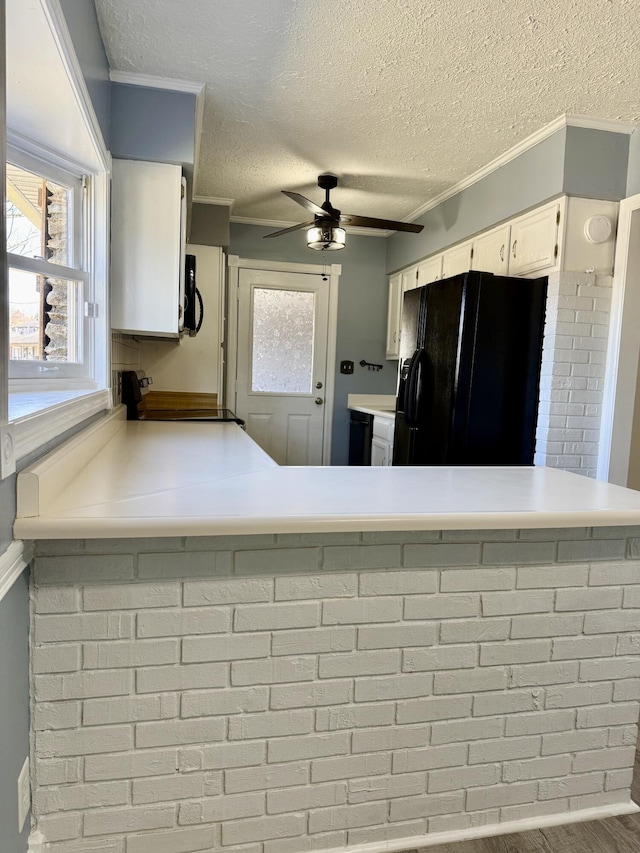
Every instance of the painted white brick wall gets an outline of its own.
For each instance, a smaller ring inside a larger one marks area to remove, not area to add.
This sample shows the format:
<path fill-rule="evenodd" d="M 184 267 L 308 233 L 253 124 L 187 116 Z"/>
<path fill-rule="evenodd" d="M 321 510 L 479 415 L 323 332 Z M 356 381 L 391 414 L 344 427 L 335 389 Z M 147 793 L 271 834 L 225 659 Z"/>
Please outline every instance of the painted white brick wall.
<path fill-rule="evenodd" d="M 544 335 L 536 443 L 534 464 L 560 468 L 591 477 L 596 477 L 597 460 L 605 374 L 605 363 L 612 293 L 612 276 L 559 271 L 550 275 L 548 281 L 547 312 Z"/>
<path fill-rule="evenodd" d="M 208 853 L 212 848 L 242 853 L 293 853 L 406 839 L 406 847 L 417 846 L 424 835 L 628 802 L 640 698 L 640 528 L 566 531 L 449 531 L 428 533 L 270 536 L 39 543 L 32 578 L 33 796 L 35 822 L 55 853 Z"/>

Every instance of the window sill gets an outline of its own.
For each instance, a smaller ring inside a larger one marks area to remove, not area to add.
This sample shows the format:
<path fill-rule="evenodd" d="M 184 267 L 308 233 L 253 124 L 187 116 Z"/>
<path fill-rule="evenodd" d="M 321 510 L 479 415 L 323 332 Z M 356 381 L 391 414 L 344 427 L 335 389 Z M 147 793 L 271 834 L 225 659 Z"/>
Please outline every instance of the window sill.
<path fill-rule="evenodd" d="M 59 391 L 30 391 L 10 392 L 9 397 L 9 419 L 13 432 L 15 459 L 19 461 L 90 417 L 111 408 L 111 395 L 109 390 L 76 390 Z"/>

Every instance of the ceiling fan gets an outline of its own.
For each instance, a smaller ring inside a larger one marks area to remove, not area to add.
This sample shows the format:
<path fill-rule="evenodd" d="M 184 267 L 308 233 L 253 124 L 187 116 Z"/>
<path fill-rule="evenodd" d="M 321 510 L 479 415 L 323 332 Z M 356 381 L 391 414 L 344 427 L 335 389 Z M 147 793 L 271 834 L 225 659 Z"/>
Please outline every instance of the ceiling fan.
<path fill-rule="evenodd" d="M 304 228 L 308 228 L 307 241 L 309 248 L 320 250 L 334 250 L 345 248 L 346 234 L 343 225 L 347 225 L 418 233 L 422 231 L 424 226 L 415 224 L 348 214 L 343 214 L 330 203 L 330 190 L 337 186 L 338 180 L 336 176 L 328 174 L 318 176 L 318 186 L 325 191 L 325 201 L 319 205 L 298 193 L 284 190 L 282 192 L 314 215 L 314 220 L 264 235 L 267 238 L 277 237 Z"/>

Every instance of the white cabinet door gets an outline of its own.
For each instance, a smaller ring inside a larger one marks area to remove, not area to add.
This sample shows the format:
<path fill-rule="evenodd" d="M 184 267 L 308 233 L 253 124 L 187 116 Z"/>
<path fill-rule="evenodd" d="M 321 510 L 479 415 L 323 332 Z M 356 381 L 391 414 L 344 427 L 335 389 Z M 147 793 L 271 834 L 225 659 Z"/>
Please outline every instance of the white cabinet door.
<path fill-rule="evenodd" d="M 418 287 L 418 266 L 413 266 L 402 272 L 402 294 Z"/>
<path fill-rule="evenodd" d="M 511 224 L 511 244 L 509 260 L 509 275 L 522 275 L 551 268 L 557 265 L 560 204 L 555 202 L 551 204 L 516 219 Z"/>
<path fill-rule="evenodd" d="M 422 286 L 438 280 L 442 277 L 442 264 L 443 256 L 439 255 L 428 259 L 419 264 L 417 268 L 417 286 Z"/>
<path fill-rule="evenodd" d="M 490 231 L 478 237 L 473 240 L 473 255 L 471 269 L 503 275 L 508 275 L 510 225 L 506 225 Z"/>
<path fill-rule="evenodd" d="M 393 418 L 374 416 L 372 432 L 371 466 L 390 466 L 392 463 L 393 449 L 393 442 L 395 422 Z"/>
<path fill-rule="evenodd" d="M 390 276 L 389 283 L 388 315 L 387 324 L 386 359 L 397 359 L 399 355 L 400 338 L 403 284 L 403 273 L 397 273 Z"/>
<path fill-rule="evenodd" d="M 471 269 L 471 255 L 472 243 L 469 241 L 465 243 L 448 250 L 442 254 L 442 278 L 448 278 L 457 274 L 467 272 Z"/>
<path fill-rule="evenodd" d="M 114 159 L 112 171 L 111 317 L 112 328 L 119 331 L 161 337 L 178 337 L 181 323 L 180 282 L 184 257 L 181 168 L 175 165 Z"/>
<path fill-rule="evenodd" d="M 375 436 L 372 438 L 371 451 L 371 466 L 388 466 L 390 463 L 389 459 L 390 455 L 390 446 L 389 442 Z"/>

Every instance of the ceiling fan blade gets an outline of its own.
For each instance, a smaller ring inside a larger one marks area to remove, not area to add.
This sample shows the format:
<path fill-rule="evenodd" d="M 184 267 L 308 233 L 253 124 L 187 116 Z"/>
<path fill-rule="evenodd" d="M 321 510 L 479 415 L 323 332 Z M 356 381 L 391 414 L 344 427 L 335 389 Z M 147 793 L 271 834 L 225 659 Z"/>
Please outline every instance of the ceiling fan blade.
<path fill-rule="evenodd" d="M 303 223 L 293 226 L 271 233 L 264 235 L 264 238 L 269 238 L 281 236 L 298 230 L 303 228 L 307 228 L 313 226 L 315 222 L 311 221 L 312 222 Z"/>
<path fill-rule="evenodd" d="M 415 224 L 375 218 L 344 214 L 340 215 L 340 223 L 345 225 L 384 229 L 416 233 L 420 233 L 425 226 Z"/>
<path fill-rule="evenodd" d="M 298 193 L 284 190 L 281 191 L 281 192 L 306 209 L 315 215 L 326 217 L 328 212 L 315 203 Z"/>

